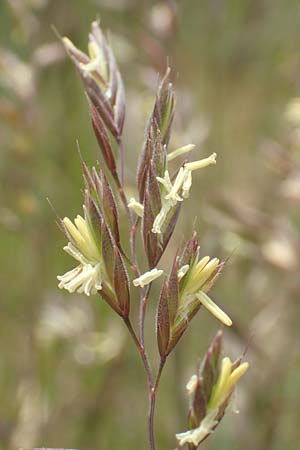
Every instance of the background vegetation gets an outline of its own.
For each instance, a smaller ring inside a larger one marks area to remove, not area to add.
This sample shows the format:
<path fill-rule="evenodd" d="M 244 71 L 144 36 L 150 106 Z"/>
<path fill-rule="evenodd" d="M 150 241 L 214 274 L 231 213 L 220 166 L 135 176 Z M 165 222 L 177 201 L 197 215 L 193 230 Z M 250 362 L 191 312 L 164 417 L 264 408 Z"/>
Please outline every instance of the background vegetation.
<path fill-rule="evenodd" d="M 111 29 L 111 38 L 125 82 L 127 96 L 126 147 L 128 191 L 132 189 L 137 158 L 142 143 L 144 124 L 152 104 L 158 72 L 162 73 L 168 58 L 177 74 L 177 111 L 172 147 L 192 142 L 198 145 L 195 155 L 202 157 L 214 151 L 218 152 L 218 165 L 197 175 L 192 198 L 184 204 L 184 213 L 170 246 L 171 253 L 182 238 L 190 236 L 195 215 L 203 253 L 231 258 L 212 295 L 232 317 L 235 325 L 225 332 L 226 351 L 234 357 L 242 353 L 247 345 L 251 369 L 239 387 L 233 409 L 240 409 L 240 415 L 228 414 L 218 431 L 202 445 L 206 450 L 269 450 L 296 449 L 300 442 L 299 419 L 300 401 L 299 306 L 300 290 L 299 265 L 300 142 L 299 81 L 300 3 L 296 0 L 191 0 L 187 1 L 105 0 L 1 0 L 0 5 L 0 163 L 1 291 L 0 316 L 0 450 L 31 446 L 66 447 L 87 450 L 117 448 L 136 450 L 146 447 L 146 394 L 140 361 L 119 320 L 100 299 L 73 295 L 58 290 L 56 276 L 69 268 L 70 258 L 61 251 L 64 240 L 55 225 L 54 215 L 46 200 L 48 195 L 60 214 L 72 217 L 80 211 L 82 182 L 76 139 L 86 160 L 94 161 L 99 155 L 89 122 L 86 100 L 74 71 L 52 29 L 51 24 L 85 49 L 90 22 L 99 14 L 103 27 Z M 175 448 L 174 432 L 184 431 L 187 407 L 184 386 L 218 327 L 216 320 L 202 310 L 169 362 L 159 391 L 156 424 L 158 449 Z M 153 358 L 156 350 L 153 332 L 154 300 L 148 324 L 148 344 L 153 343 Z"/>

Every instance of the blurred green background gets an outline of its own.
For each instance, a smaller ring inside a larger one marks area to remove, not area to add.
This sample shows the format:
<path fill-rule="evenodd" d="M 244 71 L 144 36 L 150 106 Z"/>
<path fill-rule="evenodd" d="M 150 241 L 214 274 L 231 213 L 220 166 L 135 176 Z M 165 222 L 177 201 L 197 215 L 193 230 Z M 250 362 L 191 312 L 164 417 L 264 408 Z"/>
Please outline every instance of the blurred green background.
<path fill-rule="evenodd" d="M 1 227 L 0 380 L 0 450 L 22 447 L 60 447 L 84 449 L 147 449 L 146 434 L 147 396 L 144 377 L 138 356 L 120 321 L 98 297 L 89 298 L 58 291 L 56 276 L 68 270 L 74 262 L 61 250 L 65 240 L 55 225 L 55 217 L 46 200 L 48 196 L 60 215 L 72 217 L 81 212 L 83 183 L 76 143 L 78 138 L 84 159 L 91 163 L 100 156 L 90 127 L 86 100 L 80 83 L 51 26 L 85 49 L 90 22 L 100 15 L 103 28 L 108 29 L 126 86 L 127 112 L 125 130 L 127 191 L 134 191 L 136 160 L 142 145 L 144 125 L 153 101 L 158 73 L 162 73 L 168 59 L 176 74 L 177 108 L 171 148 L 192 142 L 196 144 L 195 158 L 218 152 L 218 165 L 195 175 L 192 198 L 184 203 L 181 218 L 167 255 L 174 254 L 178 241 L 191 235 L 195 215 L 203 254 L 230 259 L 211 295 L 234 319 L 234 326 L 225 332 L 225 350 L 232 358 L 239 356 L 247 346 L 251 367 L 237 390 L 233 406 L 216 432 L 200 447 L 207 450 L 299 450 L 300 380 L 299 324 L 300 310 L 299 244 L 300 164 L 300 78 L 300 4 L 298 0 L 191 0 L 187 1 L 105 0 L 0 0 L 0 120 Z M 174 433 L 185 430 L 188 405 L 184 387 L 218 328 L 218 323 L 205 311 L 201 311 L 169 361 L 159 390 L 156 419 L 157 450 L 172 449 L 176 446 Z M 151 302 L 147 324 L 147 341 L 153 361 L 157 359 L 154 331 L 155 294 Z M 169 259 L 165 257 L 160 266 L 167 268 Z"/>

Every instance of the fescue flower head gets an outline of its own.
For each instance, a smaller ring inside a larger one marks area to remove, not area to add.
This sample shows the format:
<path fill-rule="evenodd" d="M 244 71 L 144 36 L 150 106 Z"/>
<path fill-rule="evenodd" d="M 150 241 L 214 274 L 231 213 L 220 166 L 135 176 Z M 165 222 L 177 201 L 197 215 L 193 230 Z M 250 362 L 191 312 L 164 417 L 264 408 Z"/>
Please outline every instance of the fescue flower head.
<path fill-rule="evenodd" d="M 241 377 L 247 370 L 249 366 L 248 362 L 241 363 L 232 363 L 229 357 L 224 357 L 222 360 L 221 366 L 217 382 L 213 388 L 212 395 L 208 404 L 208 409 L 213 409 L 220 408 L 231 394 L 236 384 Z"/>
<path fill-rule="evenodd" d="M 113 192 L 105 173 L 100 167 L 98 172 L 94 166 L 91 171 L 82 160 L 83 175 L 85 184 L 84 201 L 84 218 L 78 215 L 73 223 L 67 218 L 60 221 L 62 230 L 69 241 L 68 245 L 63 249 L 81 263 L 74 269 L 59 277 L 59 287 L 64 288 L 71 292 L 85 293 L 87 295 L 98 293 L 122 318 L 128 317 L 130 309 L 130 284 L 125 262 L 123 256 L 124 252 L 121 247 L 118 220 L 118 211 Z"/>
<path fill-rule="evenodd" d="M 179 269 L 178 275 L 182 278 L 181 272 L 184 268 L 185 274 L 180 292 L 179 303 L 179 313 L 185 314 L 185 311 L 188 310 L 190 304 L 194 303 L 196 299 L 219 320 L 224 324 L 228 326 L 232 326 L 232 322 L 228 315 L 224 312 L 208 297 L 207 292 L 210 290 L 223 267 L 223 263 L 217 258 L 210 258 L 208 255 L 199 259 L 200 246 L 196 249 L 195 257 L 187 268 L 187 263 Z"/>
<path fill-rule="evenodd" d="M 63 249 L 80 263 L 77 267 L 61 276 L 57 277 L 60 282 L 59 287 L 67 290 L 71 293 L 76 291 L 80 293 L 84 293 L 88 296 L 102 289 L 102 281 L 104 273 L 104 268 L 101 256 L 101 251 L 95 239 L 94 232 L 85 213 L 85 219 L 78 214 L 73 223 L 69 218 L 65 217 L 62 222 L 64 226 L 66 233 L 69 237 L 71 241 Z"/>
<path fill-rule="evenodd" d="M 161 186 L 161 198 L 162 206 L 153 223 L 152 232 L 157 234 L 161 234 L 165 222 L 168 216 L 169 211 L 174 207 L 175 207 L 177 202 L 182 202 L 184 199 L 189 197 L 189 193 L 192 185 L 192 171 L 203 168 L 216 163 L 216 153 L 214 153 L 207 158 L 200 160 L 186 163 L 179 169 L 173 184 L 169 172 L 166 168 L 164 173 L 164 177 L 156 177 Z M 191 144 L 190 144 L 169 154 L 169 159 L 173 159 L 182 154 L 190 151 L 195 147 Z"/>
<path fill-rule="evenodd" d="M 107 43 L 97 21 L 93 21 L 91 28 L 91 32 L 89 36 L 88 49 L 87 54 L 80 51 L 68 37 L 63 37 L 62 41 L 67 51 L 84 77 L 89 77 L 95 80 L 99 87 L 108 97 L 112 93 L 108 91 L 110 78 L 109 55 L 109 51 Z"/>
<path fill-rule="evenodd" d="M 88 53 L 83 53 L 67 38 L 63 38 L 63 44 L 76 67 L 87 95 L 93 129 L 102 154 L 98 170 L 94 167 L 90 170 L 83 160 L 82 165 L 85 185 L 84 216 L 77 216 L 73 223 L 68 217 L 59 222 L 69 242 L 63 249 L 76 260 L 78 265 L 70 271 L 58 277 L 60 288 L 89 295 L 99 292 L 112 309 L 123 318 L 140 353 L 147 373 L 151 403 L 154 399 L 163 366 L 170 353 L 175 347 L 199 309 L 203 306 L 225 325 L 230 326 L 232 321 L 207 295 L 225 264 L 217 258 L 199 256 L 200 249 L 196 233 L 186 244 L 182 253 L 178 249 L 168 276 L 163 278 L 157 309 L 156 322 L 157 343 L 160 355 L 160 367 L 156 382 L 144 343 L 144 324 L 151 283 L 163 275 L 164 271 L 157 266 L 173 234 L 183 200 L 189 197 L 195 171 L 216 163 L 215 152 L 206 158 L 183 163 L 174 174 L 170 173 L 169 162 L 188 153 L 195 147 L 192 143 L 167 153 L 174 113 L 175 102 L 171 72 L 168 67 L 158 87 L 155 102 L 146 127 L 145 138 L 137 169 L 137 183 L 138 199 L 127 199 L 124 178 L 122 133 L 125 115 L 125 99 L 122 80 L 112 51 L 97 22 L 93 22 L 89 36 Z M 221 420 L 238 379 L 245 373 L 249 364 L 238 361 L 233 363 L 226 357 L 220 362 L 221 337 L 219 333 L 208 351 L 199 371 L 188 380 L 187 389 L 190 399 L 189 430 L 176 435 L 180 446 L 188 444 L 189 450 L 194 450 L 214 429 Z M 140 290 L 139 331 L 137 336 L 131 322 L 130 312 L 132 285 Z M 145 258 L 148 264 L 146 271 L 142 273 L 136 246 L 136 231 L 140 227 Z M 119 215 L 126 211 L 131 236 L 122 236 L 124 218 Z M 149 426 L 152 422 L 154 409 L 150 403 Z M 132 269 L 131 278 L 126 271 Z M 124 206 L 119 210 L 120 202 Z"/>
<path fill-rule="evenodd" d="M 222 418 L 224 414 L 238 380 L 244 375 L 250 365 L 246 362 L 242 363 L 240 359 L 233 363 L 228 357 L 224 357 L 220 363 L 221 342 L 222 334 L 218 333 L 208 351 L 197 374 L 192 376 L 187 385 L 187 390 L 190 397 L 189 423 L 190 429 L 186 432 L 175 434 L 180 446 L 188 444 L 190 449 L 195 450 L 203 440 L 207 438 L 214 430 Z"/>
<path fill-rule="evenodd" d="M 94 21 L 91 26 L 91 30 L 89 35 L 88 52 L 87 54 L 78 49 L 67 37 L 62 38 L 62 42 L 68 54 L 75 65 L 80 76 L 89 101 L 90 111 L 93 127 L 100 147 L 109 169 L 113 173 L 115 172 L 113 151 L 111 147 L 110 138 L 110 133 L 116 140 L 120 140 L 123 128 L 125 116 L 125 97 L 122 79 L 112 50 L 108 44 L 107 40 L 100 27 L 98 21 Z"/>
<path fill-rule="evenodd" d="M 222 269 L 224 263 L 220 262 L 218 258 L 210 258 L 208 255 L 200 259 L 199 256 L 200 249 L 197 238 L 196 233 L 194 233 L 192 238 L 188 240 L 181 255 L 174 258 L 172 269 L 168 279 L 164 281 L 161 291 L 157 312 L 157 334 L 160 353 L 163 359 L 171 352 L 178 342 L 192 320 L 199 310 L 202 305 L 225 325 L 230 326 L 232 322 L 228 315 L 223 311 L 208 297 L 207 292 L 211 289 Z"/>

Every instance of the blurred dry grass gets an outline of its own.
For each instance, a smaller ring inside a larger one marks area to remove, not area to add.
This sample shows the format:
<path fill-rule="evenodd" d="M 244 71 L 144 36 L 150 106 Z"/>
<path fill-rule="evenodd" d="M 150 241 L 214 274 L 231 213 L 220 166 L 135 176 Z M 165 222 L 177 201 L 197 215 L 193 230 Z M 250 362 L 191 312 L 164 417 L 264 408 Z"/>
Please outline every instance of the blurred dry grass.
<path fill-rule="evenodd" d="M 0 4 L 0 137 L 1 210 L 0 397 L 0 450 L 29 446 L 70 447 L 83 449 L 110 448 L 138 449 L 145 445 L 146 394 L 139 361 L 119 322 L 101 301 L 59 292 L 55 276 L 66 269 L 68 262 L 61 249 L 63 240 L 54 224 L 53 214 L 45 200 L 48 195 L 60 214 L 72 216 L 80 210 L 82 182 L 75 141 L 78 137 L 85 158 L 89 161 L 99 157 L 89 124 L 85 99 L 71 64 L 66 60 L 51 28 L 52 23 L 84 48 L 90 21 L 100 13 L 103 25 L 112 31 L 112 40 L 124 76 L 127 94 L 126 144 L 128 190 L 135 177 L 135 163 L 142 141 L 144 122 L 152 102 L 158 71 L 163 69 L 167 56 L 178 74 L 177 87 L 177 116 L 172 146 L 194 142 L 200 154 L 218 153 L 218 165 L 199 176 L 191 199 L 186 203 L 177 235 L 171 242 L 171 252 L 182 235 L 189 236 L 195 215 L 204 253 L 231 258 L 212 295 L 233 317 L 236 326 L 225 333 L 226 349 L 235 357 L 249 344 L 248 357 L 252 366 L 237 394 L 236 407 L 241 411 L 239 416 L 227 417 L 214 436 L 203 445 L 204 449 L 282 450 L 299 448 L 300 436 L 298 423 L 300 406 L 299 305 L 300 287 L 299 270 L 300 136 L 299 103 L 291 100 L 300 95 L 299 75 L 300 7 L 298 0 L 254 0 L 158 2 L 135 0 L 86 0 L 53 2 L 45 0 L 3 0 Z M 174 432 L 185 429 L 186 406 L 183 387 L 217 328 L 217 323 L 202 311 L 168 365 L 159 394 L 156 422 L 158 449 L 174 449 Z M 150 313 L 148 342 L 154 345 Z"/>

